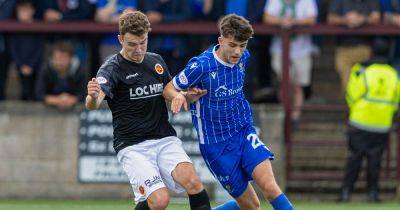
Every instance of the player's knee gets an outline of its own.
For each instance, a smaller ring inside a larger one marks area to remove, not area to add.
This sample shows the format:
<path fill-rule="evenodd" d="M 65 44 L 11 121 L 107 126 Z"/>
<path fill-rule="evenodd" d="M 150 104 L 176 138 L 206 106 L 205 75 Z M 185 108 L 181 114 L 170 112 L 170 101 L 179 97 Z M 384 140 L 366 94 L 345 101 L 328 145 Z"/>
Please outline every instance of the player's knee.
<path fill-rule="evenodd" d="M 170 199 L 167 191 L 156 191 L 150 195 L 147 199 L 149 207 L 153 210 L 164 210 L 168 206 L 169 202 Z"/>
<path fill-rule="evenodd" d="M 253 210 L 259 210 L 260 208 L 260 201 L 257 199 L 250 199 L 246 200 L 238 201 L 238 203 L 240 207 L 240 209 Z"/>
<path fill-rule="evenodd" d="M 268 199 L 270 201 L 274 199 L 276 197 L 281 194 L 281 191 L 279 187 L 275 181 L 276 180 L 271 180 L 273 181 L 265 182 L 261 187 L 264 194 L 267 200 Z"/>
<path fill-rule="evenodd" d="M 201 182 L 199 177 L 197 175 L 193 175 L 184 180 L 183 185 L 185 186 L 183 186 L 189 194 L 195 194 L 203 190 L 203 186 Z"/>

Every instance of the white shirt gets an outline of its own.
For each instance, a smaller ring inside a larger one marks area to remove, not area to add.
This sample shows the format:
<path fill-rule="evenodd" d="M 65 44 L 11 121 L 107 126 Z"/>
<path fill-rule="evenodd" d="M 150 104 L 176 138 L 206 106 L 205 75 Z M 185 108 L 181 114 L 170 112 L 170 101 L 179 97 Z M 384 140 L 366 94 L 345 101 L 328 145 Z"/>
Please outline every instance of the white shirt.
<path fill-rule="evenodd" d="M 290 48 L 290 58 L 295 58 L 302 57 L 311 53 L 312 49 L 312 43 L 310 35 L 296 35 L 291 39 Z M 296 0 L 295 7 L 295 19 L 299 20 L 311 17 L 317 17 L 318 11 L 316 4 L 314 0 Z M 287 8 L 285 12 L 282 11 L 282 7 L 284 6 L 283 2 L 284 0 L 268 0 L 266 6 L 265 4 L 264 12 L 272 16 L 277 17 L 281 17 L 281 12 L 285 14 L 282 16 L 290 17 L 291 15 L 290 9 Z M 282 54 L 282 45 L 281 40 L 278 36 L 274 36 L 270 49 L 270 54 Z"/>

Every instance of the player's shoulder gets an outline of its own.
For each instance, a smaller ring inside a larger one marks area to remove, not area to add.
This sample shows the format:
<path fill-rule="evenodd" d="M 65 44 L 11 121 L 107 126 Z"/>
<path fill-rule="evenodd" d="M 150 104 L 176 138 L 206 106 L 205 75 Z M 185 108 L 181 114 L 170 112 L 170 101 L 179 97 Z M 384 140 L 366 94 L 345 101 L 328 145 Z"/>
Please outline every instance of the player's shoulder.
<path fill-rule="evenodd" d="M 146 56 L 149 60 L 157 62 L 163 62 L 164 64 L 164 60 L 161 55 L 160 55 L 156 53 L 150 52 L 146 52 Z"/>
<path fill-rule="evenodd" d="M 116 54 L 111 56 L 100 66 L 99 71 L 100 72 L 112 74 L 112 73 L 116 72 L 115 70 L 119 68 L 118 54 Z"/>
<path fill-rule="evenodd" d="M 201 54 L 190 59 L 188 63 L 188 67 L 191 69 L 202 69 L 202 71 L 208 71 L 206 70 L 210 69 L 210 65 L 212 64 L 213 54 L 207 50 L 202 53 Z"/>

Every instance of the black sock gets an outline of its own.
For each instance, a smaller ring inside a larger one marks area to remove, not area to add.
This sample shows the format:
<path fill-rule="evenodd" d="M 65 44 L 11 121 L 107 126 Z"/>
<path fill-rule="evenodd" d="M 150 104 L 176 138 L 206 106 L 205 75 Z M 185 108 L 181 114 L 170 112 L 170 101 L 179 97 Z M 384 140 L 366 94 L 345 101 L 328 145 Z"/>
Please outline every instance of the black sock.
<path fill-rule="evenodd" d="M 150 210 L 149 206 L 148 205 L 147 200 L 140 202 L 135 206 L 134 210 Z"/>
<path fill-rule="evenodd" d="M 204 190 L 196 194 L 190 195 L 189 194 L 189 199 L 191 210 L 211 210 L 211 208 L 209 198 L 207 192 Z"/>

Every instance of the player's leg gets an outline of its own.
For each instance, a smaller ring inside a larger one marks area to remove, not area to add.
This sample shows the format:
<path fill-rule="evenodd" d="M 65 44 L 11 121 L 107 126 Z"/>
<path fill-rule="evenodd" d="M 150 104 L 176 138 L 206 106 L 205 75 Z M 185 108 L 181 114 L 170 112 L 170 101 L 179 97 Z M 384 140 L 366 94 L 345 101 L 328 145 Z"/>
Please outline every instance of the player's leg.
<path fill-rule="evenodd" d="M 165 209 L 169 202 L 169 194 L 157 167 L 155 152 L 152 150 L 156 148 L 152 145 L 149 145 L 149 141 L 145 141 L 136 145 L 128 147 L 120 151 L 117 156 L 119 161 L 121 164 L 123 169 L 127 175 L 132 187 L 135 197 L 135 201 L 138 205 L 134 208 L 138 210 L 153 209 Z"/>
<path fill-rule="evenodd" d="M 238 135 L 229 140 L 211 145 L 199 145 L 204 159 L 209 169 L 214 176 L 221 184 L 224 188 L 236 201 L 229 201 L 215 208 L 215 210 L 235 210 L 242 209 L 256 210 L 259 209 L 260 203 L 254 190 L 249 184 L 250 176 L 246 175 L 245 171 L 242 170 L 240 153 L 241 153 L 241 149 L 239 139 L 241 135 Z"/>
<path fill-rule="evenodd" d="M 253 127 L 249 126 L 245 132 L 245 136 L 241 139 L 243 143 L 242 150 L 242 165 L 247 174 L 252 177 L 252 178 L 261 189 L 263 193 L 265 198 L 270 201 L 275 210 L 289 210 L 294 209 L 292 205 L 287 198 L 282 192 L 275 180 L 272 170 L 271 161 L 274 157 L 273 153 L 269 149 L 258 137 Z"/>
<path fill-rule="evenodd" d="M 276 182 L 272 169 L 272 166 L 270 160 L 265 160 L 256 167 L 253 172 L 253 178 L 258 186 L 259 186 L 263 193 L 265 198 L 269 201 L 275 210 L 290 210 L 294 209 L 293 205 L 290 202 L 286 196 L 281 190 Z"/>
<path fill-rule="evenodd" d="M 182 147 L 182 142 L 178 138 L 174 137 L 168 137 L 161 140 L 165 143 L 161 147 L 159 155 L 158 162 L 160 170 L 162 176 L 165 181 L 166 185 L 172 190 L 176 192 L 182 192 L 186 191 L 188 193 L 190 204 L 192 210 L 207 210 L 211 209 L 208 195 L 203 186 L 200 179 L 197 175 L 192 163 L 190 159 L 185 152 Z"/>

